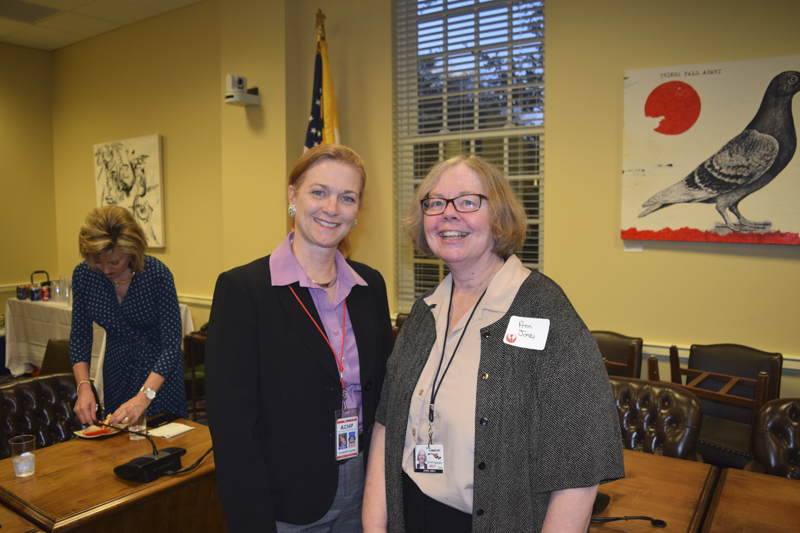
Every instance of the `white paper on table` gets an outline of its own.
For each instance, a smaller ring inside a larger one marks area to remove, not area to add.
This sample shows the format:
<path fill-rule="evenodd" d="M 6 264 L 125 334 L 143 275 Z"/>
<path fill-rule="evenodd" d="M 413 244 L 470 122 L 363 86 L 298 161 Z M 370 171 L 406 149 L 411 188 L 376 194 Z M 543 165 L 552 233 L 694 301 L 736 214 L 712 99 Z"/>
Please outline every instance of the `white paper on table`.
<path fill-rule="evenodd" d="M 148 430 L 148 435 L 157 437 L 170 438 L 176 436 L 194 429 L 194 427 L 185 425 L 180 423 L 173 422 L 160 427 Z"/>

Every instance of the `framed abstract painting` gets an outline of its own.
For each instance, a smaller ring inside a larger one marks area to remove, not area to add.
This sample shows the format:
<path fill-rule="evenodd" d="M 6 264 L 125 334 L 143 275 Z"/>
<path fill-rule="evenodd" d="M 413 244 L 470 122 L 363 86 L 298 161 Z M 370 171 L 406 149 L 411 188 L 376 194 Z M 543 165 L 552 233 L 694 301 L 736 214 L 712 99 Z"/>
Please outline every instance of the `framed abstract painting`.
<path fill-rule="evenodd" d="M 130 210 L 145 232 L 149 247 L 160 248 L 166 246 L 165 238 L 161 139 L 160 134 L 99 144 L 94 146 L 94 165 L 97 206 L 117 205 Z"/>

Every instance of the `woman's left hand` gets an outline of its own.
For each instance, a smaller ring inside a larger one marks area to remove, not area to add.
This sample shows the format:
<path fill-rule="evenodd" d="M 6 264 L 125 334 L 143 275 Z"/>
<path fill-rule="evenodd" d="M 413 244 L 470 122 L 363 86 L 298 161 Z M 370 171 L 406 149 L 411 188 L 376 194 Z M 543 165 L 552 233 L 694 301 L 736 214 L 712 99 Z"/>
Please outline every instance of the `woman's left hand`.
<path fill-rule="evenodd" d="M 151 402 L 143 393 L 139 393 L 131 399 L 124 403 L 112 414 L 111 418 L 108 422 L 109 425 L 128 424 L 135 422 L 135 417 L 140 416 L 143 411 L 147 409 Z"/>

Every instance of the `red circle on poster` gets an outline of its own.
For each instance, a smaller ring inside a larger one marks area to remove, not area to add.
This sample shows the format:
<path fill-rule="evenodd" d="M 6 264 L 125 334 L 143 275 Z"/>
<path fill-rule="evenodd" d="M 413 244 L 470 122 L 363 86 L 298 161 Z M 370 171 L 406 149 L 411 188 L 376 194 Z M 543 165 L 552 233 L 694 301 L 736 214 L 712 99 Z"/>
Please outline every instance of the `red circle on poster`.
<path fill-rule="evenodd" d="M 654 131 L 668 135 L 677 135 L 683 133 L 692 127 L 698 119 L 701 108 L 700 98 L 696 91 L 689 84 L 679 81 L 670 81 L 655 88 L 649 95 L 645 104 L 645 116 L 653 118 L 664 117 Z"/>

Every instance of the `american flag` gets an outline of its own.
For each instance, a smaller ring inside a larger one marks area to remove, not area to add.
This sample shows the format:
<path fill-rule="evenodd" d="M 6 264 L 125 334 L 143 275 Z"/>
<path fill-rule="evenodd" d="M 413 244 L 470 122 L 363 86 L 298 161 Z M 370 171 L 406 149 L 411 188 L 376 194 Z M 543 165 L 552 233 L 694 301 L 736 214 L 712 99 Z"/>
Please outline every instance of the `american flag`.
<path fill-rule="evenodd" d="M 315 59 L 314 79 L 311 108 L 304 147 L 304 151 L 321 144 L 339 143 L 339 128 L 338 113 L 331 74 L 326 41 L 320 40 Z"/>

